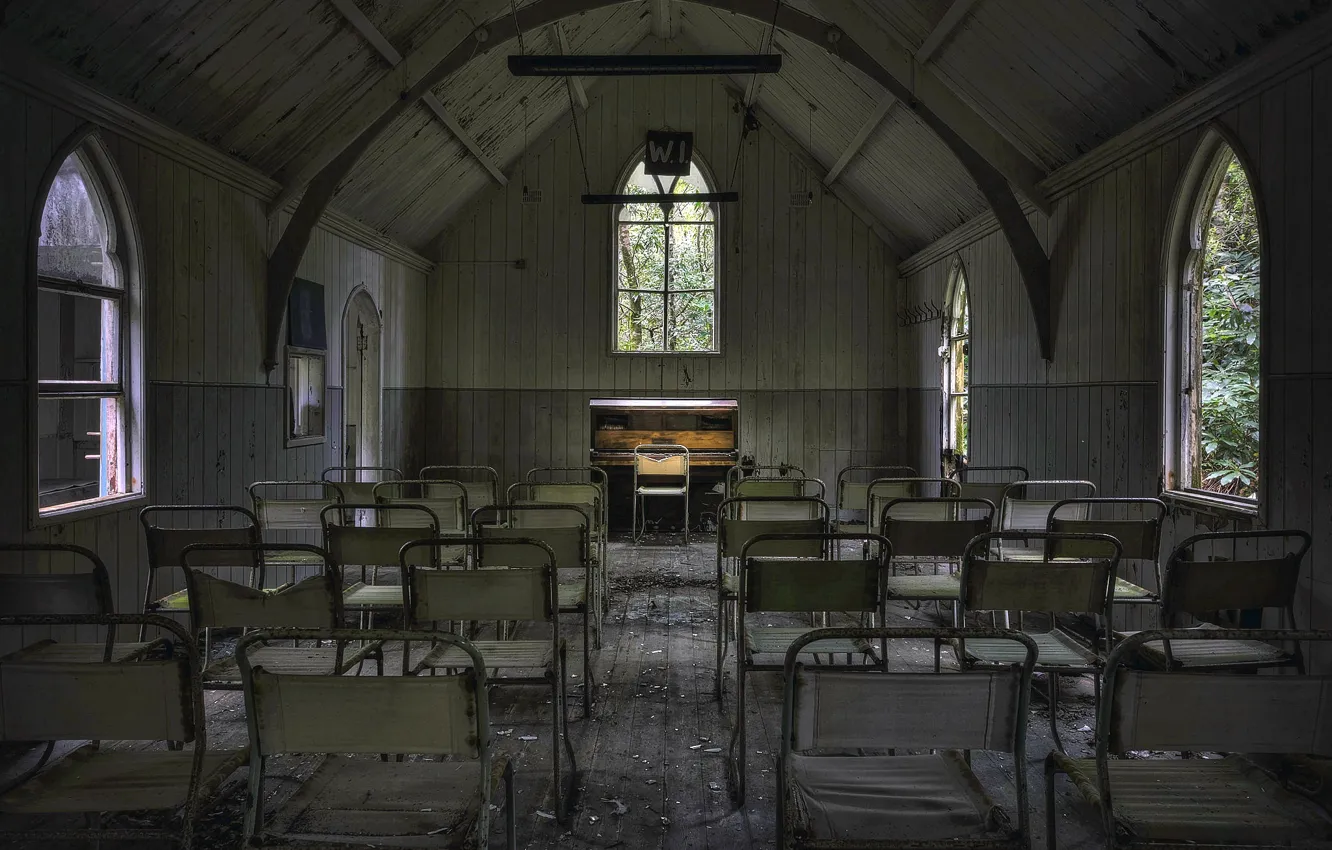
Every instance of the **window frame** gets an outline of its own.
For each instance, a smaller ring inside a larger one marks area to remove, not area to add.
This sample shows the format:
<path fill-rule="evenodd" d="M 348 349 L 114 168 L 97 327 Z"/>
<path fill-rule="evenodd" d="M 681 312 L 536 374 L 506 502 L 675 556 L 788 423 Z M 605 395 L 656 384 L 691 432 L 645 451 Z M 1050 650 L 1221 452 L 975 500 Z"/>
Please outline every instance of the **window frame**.
<path fill-rule="evenodd" d="M 1213 492 L 1184 482 L 1193 472 L 1193 462 L 1188 455 L 1196 446 L 1196 397 L 1193 392 L 1201 329 L 1195 317 L 1197 275 L 1204 255 L 1213 207 L 1231 158 L 1238 162 L 1251 189 L 1261 249 L 1259 264 L 1259 305 L 1267 303 L 1270 274 L 1270 245 L 1261 189 L 1255 168 L 1236 138 L 1223 126 L 1214 123 L 1206 129 L 1181 180 L 1172 203 L 1164 265 L 1165 280 L 1163 306 L 1165 348 L 1163 362 L 1161 405 L 1163 420 L 1161 487 L 1163 499 L 1226 517 L 1261 518 L 1266 510 L 1267 454 L 1262 435 L 1268 433 L 1269 326 L 1268 310 L 1259 310 L 1259 382 L 1258 405 L 1259 428 L 1257 496 L 1251 498 Z"/>
<path fill-rule="evenodd" d="M 663 290 L 623 290 L 619 285 L 620 252 L 618 238 L 621 212 L 625 204 L 611 204 L 609 240 L 608 250 L 611 255 L 608 305 L 610 317 L 606 344 L 608 356 L 615 357 L 718 357 L 723 356 L 722 325 L 722 286 L 723 204 L 712 201 L 712 220 L 710 224 L 714 232 L 713 259 L 713 286 L 711 291 L 713 299 L 712 348 L 703 351 L 681 350 L 623 350 L 619 348 L 618 317 L 620 292 L 644 292 L 663 295 L 663 341 L 670 337 L 665 330 L 669 314 L 669 297 L 673 292 L 669 287 L 670 221 L 645 221 L 640 224 L 657 224 L 665 228 L 664 247 L 665 253 Z M 640 148 L 617 178 L 617 192 L 623 192 L 632 174 L 644 160 L 645 148 Z M 710 170 L 695 152 L 691 164 L 707 185 L 707 191 L 714 192 L 716 183 Z M 706 292 L 710 290 L 679 290 L 679 292 Z"/>
<path fill-rule="evenodd" d="M 141 240 L 126 185 L 95 127 L 89 125 L 80 128 L 55 150 L 36 196 L 28 230 L 26 280 L 29 360 L 28 471 L 29 527 L 36 529 L 123 510 L 148 502 L 149 492 L 146 470 L 147 427 L 144 328 L 144 297 Z M 125 492 L 41 508 L 40 409 L 42 400 L 59 399 L 115 398 L 119 399 L 120 450 Z M 116 382 L 42 381 L 40 373 L 40 295 L 44 291 L 119 302 Z M 42 221 L 47 200 L 59 171 L 70 157 L 77 158 L 90 198 L 106 227 L 106 258 L 112 265 L 119 288 L 40 274 L 38 263 Z"/>
<path fill-rule="evenodd" d="M 287 344 L 284 351 L 284 386 L 287 391 L 285 425 L 285 447 L 290 448 L 323 444 L 327 441 L 329 420 L 328 411 L 328 361 L 327 350 L 295 346 Z M 291 379 L 291 369 L 293 356 L 321 362 L 322 380 L 319 387 L 321 415 L 321 431 L 317 434 L 303 434 L 299 435 L 295 433 L 295 404 L 294 389 Z"/>
<path fill-rule="evenodd" d="M 951 451 L 954 455 L 954 464 L 958 456 L 970 460 L 971 450 L 970 408 L 971 372 L 971 345 L 975 329 L 969 280 L 965 266 L 960 260 L 955 260 L 950 270 L 945 312 L 941 321 L 940 368 L 941 416 L 941 452 Z M 965 397 L 968 407 L 968 429 L 966 451 L 958 452 L 953 412 L 955 400 Z M 963 392 L 957 392 L 954 388 L 955 371 L 952 367 L 954 351 L 958 343 L 962 343 L 967 359 Z M 967 318 L 967 332 L 963 334 L 954 334 L 953 325 L 959 296 L 964 300 Z"/>

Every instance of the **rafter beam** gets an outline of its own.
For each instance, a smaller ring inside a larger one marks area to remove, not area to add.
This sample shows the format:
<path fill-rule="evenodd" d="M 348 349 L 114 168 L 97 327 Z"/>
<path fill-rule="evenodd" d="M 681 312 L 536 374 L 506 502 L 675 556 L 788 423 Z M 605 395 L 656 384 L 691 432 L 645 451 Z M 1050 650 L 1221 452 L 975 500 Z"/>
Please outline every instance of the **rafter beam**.
<path fill-rule="evenodd" d="M 871 113 L 838 159 L 829 170 L 823 181 L 826 185 L 831 187 L 874 132 L 891 111 L 898 101 L 893 95 L 887 94 Z"/>
<path fill-rule="evenodd" d="M 673 39 L 677 34 L 676 11 L 674 5 L 674 0 L 649 0 L 651 12 L 651 26 L 653 35 L 663 40 Z"/>
<path fill-rule="evenodd" d="M 927 64 L 969 16 L 982 0 L 953 0 L 946 12 L 915 53 L 916 60 L 922 65 Z"/>
<path fill-rule="evenodd" d="M 576 102 L 583 111 L 587 110 L 589 101 L 584 84 L 579 77 L 566 77 L 569 90 Z M 564 30 L 560 23 L 556 22 L 549 27 L 558 53 L 562 55 L 572 55 Z"/>
<path fill-rule="evenodd" d="M 433 93 L 427 92 L 422 98 L 423 103 L 491 176 L 501 186 L 507 185 L 508 180 L 495 163 Z M 362 35 L 391 66 L 395 68 L 403 63 L 403 57 L 362 12 L 353 0 L 330 0 L 352 27 Z"/>

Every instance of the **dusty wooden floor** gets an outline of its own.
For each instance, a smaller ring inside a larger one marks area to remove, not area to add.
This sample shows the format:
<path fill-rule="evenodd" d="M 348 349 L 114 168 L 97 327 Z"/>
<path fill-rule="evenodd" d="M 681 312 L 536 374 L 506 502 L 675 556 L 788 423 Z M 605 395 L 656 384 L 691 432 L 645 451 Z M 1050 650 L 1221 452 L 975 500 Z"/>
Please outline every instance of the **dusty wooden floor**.
<path fill-rule="evenodd" d="M 492 722 L 500 746 L 516 759 L 518 846 L 528 848 L 761 848 L 774 846 L 774 758 L 780 726 L 779 673 L 750 675 L 748 800 L 736 809 L 727 791 L 726 754 L 733 723 L 733 675 L 727 674 L 726 698 L 720 706 L 713 694 L 715 599 L 713 594 L 715 537 L 699 535 L 687 550 L 676 535 L 635 546 L 620 541 L 611 545 L 612 590 L 602 649 L 592 656 L 597 698 L 593 719 L 582 719 L 580 696 L 582 669 L 577 630 L 569 626 L 571 731 L 580 770 L 575 808 L 567 825 L 553 820 L 549 760 L 551 737 L 549 694 L 542 688 L 504 688 L 492 695 Z M 204 818 L 198 846 L 209 848 L 239 848 L 245 771 L 239 771 Z M 1044 844 L 1043 760 L 1051 745 L 1045 703 L 1034 695 L 1027 764 L 1036 847 Z M 1065 682 L 1060 703 L 1061 735 L 1073 754 L 1089 754 L 1092 697 L 1087 681 Z M 241 695 L 215 692 L 209 695 L 210 747 L 243 747 L 247 738 Z M 1070 786 L 1060 782 L 1060 847 L 1074 850 L 1102 843 L 1092 811 L 1070 796 Z M 1010 812 L 1015 802 L 1010 767 L 1001 757 L 980 754 L 976 770 Z M 268 790 L 275 798 L 290 794 L 313 761 L 293 758 L 278 763 Z M 900 669 L 930 665 L 932 656 L 927 643 L 902 645 L 892 661 Z M 901 605 L 890 612 L 889 625 L 932 625 L 938 622 L 932 611 L 915 611 Z M 497 812 L 491 847 L 503 847 L 502 815 Z"/>

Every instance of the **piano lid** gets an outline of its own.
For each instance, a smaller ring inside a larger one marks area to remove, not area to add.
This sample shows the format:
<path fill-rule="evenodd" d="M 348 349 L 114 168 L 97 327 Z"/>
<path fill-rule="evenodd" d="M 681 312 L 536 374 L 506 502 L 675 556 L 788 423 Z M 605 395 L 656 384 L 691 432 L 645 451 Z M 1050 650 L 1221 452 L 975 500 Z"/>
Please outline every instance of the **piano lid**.
<path fill-rule="evenodd" d="M 738 409 L 738 401 L 733 399 L 718 399 L 696 398 L 683 399 L 675 398 L 622 398 L 620 399 L 592 399 L 589 403 L 590 408 L 636 410 L 661 410 L 665 409 L 698 410 L 710 409 L 727 410 Z"/>

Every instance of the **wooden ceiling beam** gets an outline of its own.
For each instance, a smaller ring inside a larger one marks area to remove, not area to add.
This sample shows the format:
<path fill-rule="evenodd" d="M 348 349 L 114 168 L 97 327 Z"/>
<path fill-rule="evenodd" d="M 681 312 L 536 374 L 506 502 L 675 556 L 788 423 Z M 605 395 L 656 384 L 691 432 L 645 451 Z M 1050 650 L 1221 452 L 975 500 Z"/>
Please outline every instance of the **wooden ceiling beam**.
<path fill-rule="evenodd" d="M 898 102 L 897 98 L 887 93 L 866 120 L 838 159 L 829 170 L 823 180 L 824 184 L 831 187 L 874 132 Z"/>
<path fill-rule="evenodd" d="M 677 34 L 676 10 L 674 6 L 674 0 L 649 0 L 651 15 L 651 27 L 653 35 L 663 40 L 673 39 Z"/>
<path fill-rule="evenodd" d="M 589 102 L 585 87 L 581 79 L 577 77 L 567 77 L 568 88 L 574 99 L 583 111 L 587 110 Z M 558 54 L 571 55 L 573 51 L 570 50 L 566 35 L 560 23 L 556 21 L 550 28 Z"/>
<path fill-rule="evenodd" d="M 954 0 L 943 16 L 928 35 L 915 54 L 916 61 L 923 65 L 927 64 L 946 43 L 980 3 L 982 0 Z"/>

